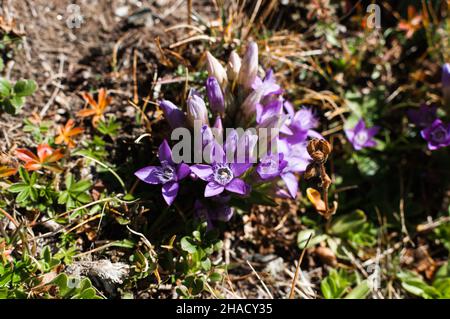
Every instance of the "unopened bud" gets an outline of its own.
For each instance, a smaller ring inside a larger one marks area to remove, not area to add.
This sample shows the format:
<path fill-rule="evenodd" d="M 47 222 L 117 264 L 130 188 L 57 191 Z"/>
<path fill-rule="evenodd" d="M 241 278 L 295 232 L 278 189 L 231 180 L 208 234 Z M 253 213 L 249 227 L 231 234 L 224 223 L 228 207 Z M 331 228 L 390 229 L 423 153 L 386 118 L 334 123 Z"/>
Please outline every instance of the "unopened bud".
<path fill-rule="evenodd" d="M 258 69 L 258 48 L 256 43 L 250 42 L 248 46 L 245 54 L 240 68 L 238 80 L 238 84 L 242 86 L 245 89 L 251 89 L 251 87 L 256 78 Z"/>
<path fill-rule="evenodd" d="M 188 97 L 187 102 L 187 117 L 190 125 L 193 127 L 195 121 L 200 121 L 200 125 L 209 125 L 208 120 L 208 114 L 205 102 L 201 97 L 195 90 L 191 90 Z"/>
<path fill-rule="evenodd" d="M 217 113 L 224 114 L 225 108 L 224 98 L 221 87 L 220 87 L 219 83 L 215 77 L 211 76 L 207 78 L 206 84 L 206 88 L 208 97 L 210 104 L 211 110 L 215 113 Z"/>
<path fill-rule="evenodd" d="M 225 87 L 228 80 L 227 78 L 227 74 L 224 68 L 221 64 L 211 53 L 207 51 L 206 53 L 207 63 L 207 69 L 209 76 L 211 76 L 215 77 L 223 89 Z"/>

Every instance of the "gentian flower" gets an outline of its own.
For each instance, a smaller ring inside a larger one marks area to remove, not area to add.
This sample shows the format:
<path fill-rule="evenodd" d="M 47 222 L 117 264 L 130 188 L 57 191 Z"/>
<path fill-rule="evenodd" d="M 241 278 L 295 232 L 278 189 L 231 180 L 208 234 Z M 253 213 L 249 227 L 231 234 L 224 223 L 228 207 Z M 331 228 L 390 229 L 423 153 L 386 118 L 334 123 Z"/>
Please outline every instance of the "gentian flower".
<path fill-rule="evenodd" d="M 304 107 L 296 112 L 291 114 L 291 118 L 288 127 L 291 132 L 290 134 L 286 134 L 287 136 L 285 137 L 288 142 L 292 144 L 305 142 L 308 137 L 313 137 L 321 139 L 323 138 L 320 134 L 313 130 L 318 124 L 318 120 L 313 113 L 309 108 Z M 290 102 L 288 107 L 291 107 Z M 286 106 L 286 102 L 284 105 Z"/>
<path fill-rule="evenodd" d="M 283 152 L 278 154 L 268 154 L 262 157 L 257 165 L 256 170 L 261 179 L 264 180 L 270 179 L 279 176 L 286 166 L 287 166 L 288 162 L 284 160 L 284 156 Z"/>
<path fill-rule="evenodd" d="M 208 77 L 208 78 L 206 82 L 206 88 L 208 97 L 210 104 L 211 110 L 215 113 L 217 113 L 224 114 L 225 110 L 224 96 L 223 95 L 222 90 L 219 84 L 219 83 L 215 77 Z"/>
<path fill-rule="evenodd" d="M 186 117 L 184 113 L 174 104 L 171 102 L 167 100 L 161 100 L 160 102 L 159 100 L 159 105 L 163 112 L 165 117 L 169 124 L 172 128 L 173 129 L 184 126 L 186 122 Z"/>
<path fill-rule="evenodd" d="M 208 117 L 208 113 L 205 102 L 199 94 L 195 90 L 191 89 L 187 101 L 187 118 L 191 126 L 194 127 L 194 122 L 199 120 L 201 125 L 209 125 Z"/>
<path fill-rule="evenodd" d="M 353 146 L 355 150 L 360 150 L 363 148 L 376 146 L 376 141 L 372 138 L 379 132 L 379 127 L 375 126 L 371 128 L 366 128 L 366 125 L 363 119 L 360 119 L 356 125 L 353 129 L 348 129 L 344 130 L 347 137 Z"/>
<path fill-rule="evenodd" d="M 411 109 L 407 111 L 408 119 L 412 122 L 417 126 L 421 128 L 424 128 L 430 126 L 434 121 L 437 117 L 436 113 L 437 111 L 437 107 L 435 106 L 429 106 L 425 103 L 421 105 L 419 109 Z"/>
<path fill-rule="evenodd" d="M 225 153 L 221 145 L 217 144 L 214 148 L 213 162 L 211 165 L 203 164 L 198 164 L 191 166 L 191 171 L 201 179 L 208 182 L 205 189 L 204 196 L 206 197 L 210 197 L 221 194 L 225 190 L 242 195 L 246 195 L 250 187 L 243 180 L 238 177 L 245 173 L 251 165 L 250 163 L 227 163 Z"/>
<path fill-rule="evenodd" d="M 428 143 L 428 149 L 433 150 L 450 145 L 450 124 L 443 123 L 440 119 L 436 119 L 431 125 L 431 126 L 426 128 L 421 131 L 421 135 Z"/>
<path fill-rule="evenodd" d="M 209 76 L 215 77 L 221 86 L 224 88 L 228 80 L 227 77 L 227 73 L 222 65 L 210 52 L 206 52 L 207 65 L 207 69 Z"/>
<path fill-rule="evenodd" d="M 307 142 L 298 143 L 294 144 L 289 143 L 286 139 L 280 139 L 278 142 L 278 149 L 280 153 L 284 154 L 284 160 L 288 163 L 284 167 L 280 173 L 280 176 L 287 188 L 291 197 L 295 199 L 298 189 L 298 185 L 299 179 L 295 174 L 303 173 L 306 169 L 311 160 L 311 158 L 307 151 Z"/>
<path fill-rule="evenodd" d="M 234 81 L 238 77 L 241 66 L 241 59 L 237 53 L 233 50 L 230 54 L 229 60 L 227 66 L 227 72 L 228 78 L 230 81 Z"/>
<path fill-rule="evenodd" d="M 251 87 L 257 75 L 258 67 L 258 48 L 256 43 L 250 42 L 248 46 L 243 59 L 241 65 L 238 77 L 238 84 L 243 88 L 248 91 Z"/>
<path fill-rule="evenodd" d="M 265 93 L 264 97 L 266 97 L 269 95 L 274 95 L 283 93 L 283 90 L 276 82 L 272 69 L 266 70 L 266 74 L 263 80 L 262 80 L 257 76 L 254 81 L 252 85 L 252 89 L 256 90 L 263 85 L 265 85 Z"/>
<path fill-rule="evenodd" d="M 194 213 L 197 218 L 207 220 L 207 229 L 209 230 L 213 229 L 215 220 L 216 221 L 228 222 L 231 218 L 233 216 L 234 210 L 229 206 L 227 204 L 230 198 L 229 196 L 218 196 L 211 198 L 214 199 L 205 203 L 199 200 L 196 200 L 194 206 Z"/>
<path fill-rule="evenodd" d="M 190 174 L 190 170 L 189 166 L 183 163 L 175 164 L 172 159 L 172 152 L 166 140 L 164 140 L 159 148 L 158 154 L 161 166 L 148 166 L 137 171 L 135 174 L 139 179 L 149 184 L 162 184 L 162 194 L 166 203 L 170 206 L 174 201 L 177 195 L 179 187 L 179 181 Z"/>

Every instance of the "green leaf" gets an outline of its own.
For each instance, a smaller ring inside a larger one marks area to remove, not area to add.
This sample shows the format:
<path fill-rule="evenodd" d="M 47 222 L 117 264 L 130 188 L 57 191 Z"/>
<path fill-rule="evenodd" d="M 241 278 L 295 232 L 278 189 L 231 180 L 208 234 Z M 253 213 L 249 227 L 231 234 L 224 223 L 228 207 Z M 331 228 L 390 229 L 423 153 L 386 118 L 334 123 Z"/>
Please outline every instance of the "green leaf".
<path fill-rule="evenodd" d="M 72 185 L 71 184 L 70 191 L 73 193 L 79 193 L 87 191 L 91 186 L 91 182 L 87 180 L 81 180 L 76 183 Z"/>
<path fill-rule="evenodd" d="M 348 232 L 356 230 L 366 222 L 367 218 L 365 214 L 362 210 L 357 210 L 353 212 L 339 217 L 335 218 L 330 228 L 330 233 L 338 236 L 343 235 Z"/>
<path fill-rule="evenodd" d="M 18 80 L 14 86 L 14 91 L 17 96 L 22 97 L 29 96 L 33 94 L 36 90 L 37 89 L 37 85 L 35 81 L 33 80 Z"/>
<path fill-rule="evenodd" d="M 28 189 L 29 187 L 29 185 L 22 183 L 17 183 L 12 185 L 7 189 L 11 192 L 14 193 L 18 193 Z"/>
<path fill-rule="evenodd" d="M 192 244 L 190 240 L 191 240 L 190 237 L 186 236 L 182 238 L 180 244 L 181 242 L 181 248 L 185 251 L 192 254 L 196 252 L 197 251 L 197 247 L 193 244 Z"/>
<path fill-rule="evenodd" d="M 13 105 L 16 110 L 21 108 L 23 105 L 25 101 L 24 97 L 19 96 L 15 96 L 10 99 L 10 103 Z"/>
<path fill-rule="evenodd" d="M 371 290 L 369 284 L 367 280 L 364 280 L 358 285 L 354 288 L 353 287 L 352 291 L 345 296 L 345 299 L 364 299 L 367 297 Z"/>
<path fill-rule="evenodd" d="M 215 272 L 213 273 L 209 276 L 209 280 L 213 282 L 218 282 L 222 280 L 222 275 L 219 273 Z"/>
<path fill-rule="evenodd" d="M 9 96 L 12 88 L 11 83 L 7 80 L 3 78 L 0 78 L 0 98 L 6 97 Z"/>
<path fill-rule="evenodd" d="M 297 244 L 300 249 L 304 249 L 310 235 L 312 235 L 312 236 L 307 247 L 308 248 L 312 247 L 321 242 L 322 242 L 327 239 L 327 235 L 320 232 L 315 233 L 315 231 L 311 229 L 307 229 L 302 231 L 301 230 L 298 234 L 297 239 Z"/>

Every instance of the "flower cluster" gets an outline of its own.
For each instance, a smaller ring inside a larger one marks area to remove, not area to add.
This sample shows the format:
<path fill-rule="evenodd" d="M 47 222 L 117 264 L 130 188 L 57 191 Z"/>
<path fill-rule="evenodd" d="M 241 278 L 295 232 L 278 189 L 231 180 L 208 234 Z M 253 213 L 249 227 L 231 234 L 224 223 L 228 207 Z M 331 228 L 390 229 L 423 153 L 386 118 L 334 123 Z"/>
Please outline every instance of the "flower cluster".
<path fill-rule="evenodd" d="M 437 117 L 437 107 L 424 104 L 422 104 L 419 109 L 415 110 L 415 109 L 408 111 L 408 116 L 411 122 L 421 129 L 420 135 L 427 141 L 429 150 L 435 150 L 450 145 L 450 123 L 445 123 Z M 442 73 L 442 84 L 444 103 L 450 101 L 450 64 L 443 64 Z"/>
<path fill-rule="evenodd" d="M 228 62 L 225 66 L 210 53 L 206 53 L 208 77 L 205 86 L 205 97 L 192 88 L 187 98 L 185 112 L 167 99 L 159 101 L 159 105 L 173 131 L 181 134 L 186 131 L 200 137 L 200 142 L 186 143 L 194 146 L 194 150 L 183 151 L 182 161 L 175 151 L 176 146 L 171 150 L 167 141 L 162 142 L 159 151 L 160 166 L 151 166 L 143 168 L 136 172 L 136 177 L 149 184 L 162 184 L 162 193 L 167 204 L 171 205 L 177 196 L 180 181 L 189 176 L 202 188 L 201 198 L 196 198 L 194 206 L 196 216 L 204 218 L 210 222 L 217 220 L 228 221 L 234 213 L 230 207 L 230 199 L 237 196 L 248 198 L 264 186 L 265 194 L 295 198 L 298 190 L 298 175 L 304 172 L 311 160 L 306 148 L 309 138 L 323 138 L 314 129 L 320 124 L 310 108 L 303 107 L 296 111 L 291 103 L 282 96 L 283 90 L 276 81 L 273 71 L 268 69 L 262 77 L 259 76 L 258 51 L 256 43 L 250 42 L 242 60 L 234 50 L 230 55 Z M 191 152 L 196 157 L 199 153 L 201 160 L 190 161 Z"/>

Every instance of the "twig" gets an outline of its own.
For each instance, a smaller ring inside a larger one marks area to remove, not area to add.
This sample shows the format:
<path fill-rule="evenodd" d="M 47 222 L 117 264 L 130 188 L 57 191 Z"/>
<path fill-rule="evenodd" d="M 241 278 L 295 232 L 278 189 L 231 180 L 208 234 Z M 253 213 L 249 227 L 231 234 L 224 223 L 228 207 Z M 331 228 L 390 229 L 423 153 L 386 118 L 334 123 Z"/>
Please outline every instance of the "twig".
<path fill-rule="evenodd" d="M 272 299 L 274 299 L 272 294 L 271 294 L 269 290 L 264 282 L 255 270 L 248 260 L 246 260 L 247 263 L 255 274 L 256 276 L 259 280 L 263 286 L 265 291 L 269 296 Z"/>
<path fill-rule="evenodd" d="M 300 267 L 306 251 L 306 249 L 312 237 L 312 233 L 311 233 L 302 251 L 297 264 L 296 269 L 293 280 L 292 279 L 291 290 L 289 295 L 289 299 L 293 299 L 295 294 L 295 288 L 298 277 L 300 271 Z"/>

